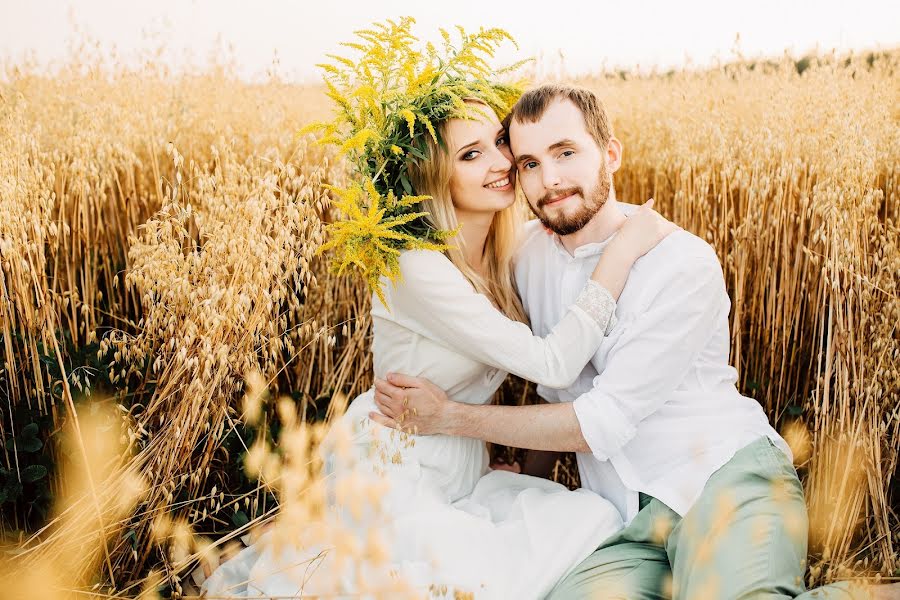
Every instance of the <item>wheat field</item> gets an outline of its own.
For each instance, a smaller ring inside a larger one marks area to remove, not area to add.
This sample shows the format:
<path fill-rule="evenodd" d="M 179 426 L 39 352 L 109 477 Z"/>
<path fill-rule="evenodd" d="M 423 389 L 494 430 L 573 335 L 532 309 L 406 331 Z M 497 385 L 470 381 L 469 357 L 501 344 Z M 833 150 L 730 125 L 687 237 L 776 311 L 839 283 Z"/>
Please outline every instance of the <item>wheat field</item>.
<path fill-rule="evenodd" d="M 41 591 L 40 597 L 146 597 L 191 595 L 190 574 L 211 552 L 287 513 L 300 530 L 315 509 L 288 509 L 315 472 L 288 478 L 290 462 L 276 448 L 314 445 L 320 426 L 371 384 L 369 294 L 362 281 L 330 274 L 327 256 L 315 255 L 332 214 L 326 184 L 343 184 L 348 168 L 337 155 L 296 132 L 330 110 L 321 89 L 271 79 L 254 85 L 234 79 L 227 65 L 195 73 L 173 73 L 151 60 L 139 69 L 77 59 L 49 75 L 26 65 L 6 65 L 0 83 L 0 324 L 3 340 L 0 380 L 0 491 L 1 573 L 5 589 Z M 900 494 L 896 482 L 900 438 L 900 51 L 765 62 L 739 61 L 711 69 L 639 75 L 613 71 L 578 80 L 603 98 L 626 152 L 615 182 L 618 198 L 635 203 L 653 196 L 661 213 L 710 242 L 720 256 L 731 300 L 732 359 L 742 392 L 757 399 L 793 449 L 811 513 L 808 585 L 849 578 L 886 579 L 900 577 Z M 498 396 L 501 402 L 532 402 L 533 387 L 511 379 Z M 555 478 L 575 487 L 577 474 L 570 457 L 557 465 Z M 312 493 L 298 506 L 316 506 L 322 497 Z M 378 554 L 375 541 L 355 552 Z"/>

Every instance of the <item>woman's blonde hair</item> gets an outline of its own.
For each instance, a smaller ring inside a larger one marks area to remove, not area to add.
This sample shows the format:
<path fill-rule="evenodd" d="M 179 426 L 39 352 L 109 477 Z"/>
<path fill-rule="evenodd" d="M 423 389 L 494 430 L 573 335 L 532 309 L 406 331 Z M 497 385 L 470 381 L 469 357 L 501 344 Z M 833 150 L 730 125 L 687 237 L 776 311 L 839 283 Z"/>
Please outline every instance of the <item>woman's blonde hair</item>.
<path fill-rule="evenodd" d="M 473 285 L 476 291 L 486 295 L 498 309 L 511 319 L 527 322 L 527 318 L 515 288 L 512 267 L 512 260 L 518 238 L 521 220 L 519 207 L 514 203 L 495 214 L 486 239 L 484 253 L 486 269 L 482 276 L 465 260 L 465 241 L 460 234 L 447 242 L 454 247 L 444 252 L 451 261 Z M 450 190 L 450 181 L 453 169 L 453 160 L 451 155 L 432 140 L 429 135 L 427 139 L 429 159 L 410 164 L 408 168 L 410 180 L 417 194 L 430 195 L 431 199 L 424 202 L 423 210 L 428 212 L 430 224 L 439 229 L 454 230 L 458 225 Z M 442 140 L 447 140 L 447 120 L 437 125 Z M 492 110 L 479 100 L 467 98 L 466 102 L 482 104 L 486 110 Z"/>

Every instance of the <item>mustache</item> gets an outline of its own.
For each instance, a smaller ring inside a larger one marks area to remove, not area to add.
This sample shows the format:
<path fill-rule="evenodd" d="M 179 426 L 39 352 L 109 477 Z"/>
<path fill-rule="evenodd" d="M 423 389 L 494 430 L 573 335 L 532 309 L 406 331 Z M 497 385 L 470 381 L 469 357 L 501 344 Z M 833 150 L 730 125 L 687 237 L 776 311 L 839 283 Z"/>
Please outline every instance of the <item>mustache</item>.
<path fill-rule="evenodd" d="M 539 199 L 538 203 L 538 207 L 542 207 L 548 203 L 570 195 L 576 193 L 583 195 L 583 190 L 579 187 L 573 187 L 557 191 L 553 193 L 548 193 Z"/>

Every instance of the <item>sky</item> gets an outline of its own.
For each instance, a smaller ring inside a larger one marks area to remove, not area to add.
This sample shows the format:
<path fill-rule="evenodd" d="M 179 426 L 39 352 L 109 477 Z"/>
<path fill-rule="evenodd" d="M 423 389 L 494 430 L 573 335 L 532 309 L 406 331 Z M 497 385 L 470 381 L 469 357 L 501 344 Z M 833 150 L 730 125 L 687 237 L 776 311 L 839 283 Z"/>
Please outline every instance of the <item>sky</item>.
<path fill-rule="evenodd" d="M 249 80 L 262 78 L 270 71 L 289 81 L 311 82 L 319 77 L 315 64 L 324 60 L 326 53 L 340 52 L 339 42 L 352 40 L 352 32 L 376 21 L 408 15 L 416 18 L 415 32 L 424 39 L 437 39 L 437 27 L 503 27 L 517 39 L 519 50 L 509 46 L 497 58 L 502 63 L 534 56 L 538 74 L 577 75 L 608 68 L 666 69 L 687 64 L 701 66 L 732 58 L 736 46 L 745 57 L 780 56 L 786 51 L 797 57 L 816 47 L 822 52 L 900 47 L 900 2 L 885 0 L 756 0 L 744 2 L 725 0 L 532 1 L 436 0 L 312 0 L 0 0 L 0 61 L 16 63 L 28 57 L 43 65 L 57 64 L 67 56 L 74 42 L 89 36 L 102 54 L 114 52 L 122 61 L 135 63 L 141 54 L 161 47 L 160 59 L 174 66 L 205 64 L 217 48 L 231 55 L 238 66 L 238 75 Z"/>

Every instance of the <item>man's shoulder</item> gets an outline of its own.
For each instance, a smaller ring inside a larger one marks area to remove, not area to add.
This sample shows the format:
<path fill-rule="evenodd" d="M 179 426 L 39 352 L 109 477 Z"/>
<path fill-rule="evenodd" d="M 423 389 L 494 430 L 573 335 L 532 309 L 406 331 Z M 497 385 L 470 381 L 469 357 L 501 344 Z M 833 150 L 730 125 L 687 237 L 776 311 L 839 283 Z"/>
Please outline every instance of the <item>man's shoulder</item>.
<path fill-rule="evenodd" d="M 518 239 L 516 251 L 514 255 L 514 263 L 516 267 L 527 262 L 529 258 L 544 253 L 552 242 L 551 234 L 548 234 L 539 219 L 534 219 L 526 222 L 522 227 Z"/>
<path fill-rule="evenodd" d="M 722 271 L 718 256 L 712 246 L 700 237 L 688 231 L 680 229 L 669 235 L 634 264 L 638 269 L 655 273 L 659 275 L 664 279 L 702 272 L 713 271 Z"/>
<path fill-rule="evenodd" d="M 520 254 L 525 251 L 539 245 L 546 245 L 550 240 L 551 236 L 544 227 L 539 219 L 533 219 L 528 221 L 522 226 L 519 238 L 517 254 Z"/>

